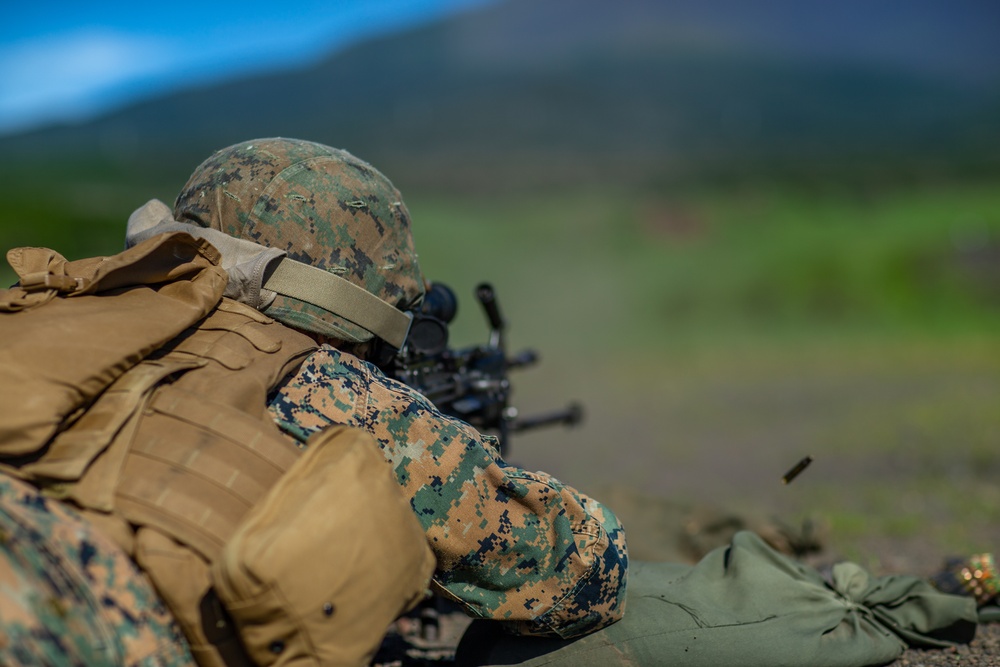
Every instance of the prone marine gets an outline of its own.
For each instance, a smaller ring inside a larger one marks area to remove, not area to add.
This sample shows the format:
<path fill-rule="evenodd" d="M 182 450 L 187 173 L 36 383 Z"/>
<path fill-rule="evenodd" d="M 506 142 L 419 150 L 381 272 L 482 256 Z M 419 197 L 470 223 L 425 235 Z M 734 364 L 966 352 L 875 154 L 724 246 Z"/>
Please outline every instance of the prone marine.
<path fill-rule="evenodd" d="M 6 323 L 13 335 L 30 315 L 57 317 L 55 305 L 77 305 L 75 342 L 82 347 L 107 347 L 108 333 L 139 312 L 167 312 L 161 302 L 168 289 L 182 314 L 173 327 L 132 333 L 142 344 L 123 358 L 78 351 L 74 358 L 110 358 L 81 373 L 109 380 L 77 405 L 63 400 L 65 414 L 43 415 L 38 421 L 56 425 L 28 444 L 7 437 L 5 469 L 35 487 L 6 482 L 22 504 L 69 513 L 117 543 L 116 562 L 143 570 L 129 582 L 151 599 L 147 579 L 177 621 L 200 665 L 244 664 L 365 664 L 389 622 L 431 590 L 478 618 L 494 619 L 516 633 L 570 638 L 610 624 L 622 616 L 628 558 L 622 528 L 609 509 L 548 475 L 509 466 L 499 455 L 496 439 L 438 411 L 426 398 L 365 361 L 380 346 L 404 347 L 407 326 L 426 289 L 412 241 L 409 214 L 398 192 L 379 171 L 344 151 L 306 141 L 277 138 L 244 142 L 218 151 L 195 170 L 171 209 L 154 200 L 130 216 L 126 253 L 94 265 L 47 257 L 15 257 L 21 284 L 5 294 Z M 131 311 L 87 329 L 87 299 L 92 310 L 132 298 Z M 204 267 L 165 267 L 146 285 L 140 269 L 194 254 Z M 128 636 L 136 613 L 97 617 L 113 637 Z M 10 349 L 7 356 L 38 365 L 38 356 Z M 89 587 L 90 570 L 79 561 L 78 587 Z M 25 346 L 38 346 L 37 336 L 20 334 Z M 177 654 L 176 642 L 164 641 L 164 654 Z M 329 583 L 315 573 L 332 570 Z"/>

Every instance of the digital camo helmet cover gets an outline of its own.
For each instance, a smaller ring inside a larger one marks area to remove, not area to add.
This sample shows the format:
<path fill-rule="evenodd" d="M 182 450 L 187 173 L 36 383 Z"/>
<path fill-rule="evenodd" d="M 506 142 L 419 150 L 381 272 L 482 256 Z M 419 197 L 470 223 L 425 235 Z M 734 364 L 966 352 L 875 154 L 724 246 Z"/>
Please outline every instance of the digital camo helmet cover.
<path fill-rule="evenodd" d="M 369 164 L 344 151 L 313 142 L 279 137 L 242 142 L 218 151 L 196 168 L 175 202 L 174 219 L 222 231 L 228 235 L 286 251 L 289 258 L 331 272 L 359 286 L 397 308 L 408 309 L 420 301 L 425 291 L 413 244 L 409 214 L 398 191 L 387 178 Z M 351 342 L 366 342 L 374 334 L 345 318 L 305 301 L 279 294 L 264 313 L 295 328 Z"/>

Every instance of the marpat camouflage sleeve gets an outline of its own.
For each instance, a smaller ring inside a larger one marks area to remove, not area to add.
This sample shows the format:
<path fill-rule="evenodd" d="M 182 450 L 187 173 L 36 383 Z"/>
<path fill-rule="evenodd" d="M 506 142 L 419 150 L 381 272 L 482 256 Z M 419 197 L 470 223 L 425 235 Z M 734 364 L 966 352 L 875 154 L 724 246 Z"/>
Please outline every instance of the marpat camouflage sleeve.
<path fill-rule="evenodd" d="M 46 496 L 22 481 L 0 473 L 0 665 L 116 665 L 124 667 L 196 667 L 180 629 L 144 575 L 121 548 L 90 525 L 69 506 Z"/>
<path fill-rule="evenodd" d="M 495 437 L 482 435 L 466 423 L 439 412 L 425 397 L 407 386 L 385 377 L 377 368 L 327 346 L 313 354 L 272 399 L 269 410 L 280 427 L 300 442 L 333 423 L 365 428 L 376 437 L 438 560 L 433 584 L 441 594 L 460 603 L 474 617 L 505 621 L 511 631 L 521 634 L 575 637 L 617 621 L 624 611 L 627 553 L 623 529 L 609 509 L 547 475 L 510 466 L 499 457 Z"/>

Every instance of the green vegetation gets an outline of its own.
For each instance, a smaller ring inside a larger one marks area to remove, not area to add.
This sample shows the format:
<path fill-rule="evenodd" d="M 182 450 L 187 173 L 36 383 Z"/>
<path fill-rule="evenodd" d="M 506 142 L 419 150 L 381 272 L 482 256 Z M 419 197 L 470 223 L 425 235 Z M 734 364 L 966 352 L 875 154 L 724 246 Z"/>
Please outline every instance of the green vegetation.
<path fill-rule="evenodd" d="M 464 302 L 478 279 L 494 280 L 506 308 L 516 308 L 518 322 L 545 314 L 555 323 L 551 335 L 580 349 L 609 344 L 661 349 L 666 338 L 674 348 L 710 338 L 940 335 L 995 332 L 1000 326 L 1000 191 L 991 184 L 864 190 L 812 190 L 777 185 L 669 192 L 617 188 L 473 197 L 409 196 L 419 250 L 429 276 L 452 284 Z M 121 247 L 122 228 L 129 212 L 152 196 L 171 200 L 164 186 L 96 169 L 83 179 L 57 173 L 28 183 L 3 175 L 10 186 L 0 216 L 0 241 L 5 248 L 21 245 L 49 245 L 71 258 L 115 252 Z M 478 319 L 467 324 L 465 313 L 459 327 L 459 336 L 478 336 Z"/>
<path fill-rule="evenodd" d="M 812 192 L 776 186 L 730 191 L 700 191 L 671 194 L 617 190 L 514 197 L 500 201 L 413 198 L 410 205 L 417 223 L 418 245 L 431 276 L 458 284 L 480 274 L 498 281 L 502 295 L 516 291 L 520 312 L 549 314 L 582 347 L 619 344 L 654 349 L 710 338 L 941 335 L 997 331 L 1000 319 L 1000 194 L 995 187 L 966 185 L 875 192 L 842 191 Z M 456 253 L 455 248 L 479 248 L 473 253 Z"/>
<path fill-rule="evenodd" d="M 585 430 L 551 430 L 514 438 L 514 461 L 555 474 L 584 488 L 628 487 L 663 497 L 777 514 L 787 519 L 818 518 L 831 527 L 830 543 L 843 555 L 863 559 L 881 539 L 907 544 L 902 562 L 866 561 L 884 569 L 932 569 L 943 553 L 995 548 L 1000 539 L 997 486 L 1000 383 L 1000 190 L 989 184 L 967 183 L 873 189 L 771 185 L 661 190 L 616 187 L 480 196 L 407 195 L 427 276 L 453 286 L 461 302 L 452 342 L 461 345 L 485 341 L 485 321 L 470 297 L 477 281 L 493 281 L 510 327 L 510 348 L 535 347 L 543 356 L 540 368 L 517 375 L 515 402 L 526 414 L 581 399 L 589 410 Z M 169 201 L 175 186 L 123 177 L 111 170 L 91 169 L 87 179 L 68 181 L 69 173 L 29 182 L 7 173 L 6 205 L 0 212 L 2 245 L 50 245 L 71 258 L 116 252 L 128 213 L 153 195 Z M 806 453 L 817 460 L 793 485 L 781 487 L 780 475 Z M 651 530 L 640 516 L 630 526 Z"/>
<path fill-rule="evenodd" d="M 184 176 L 165 176 L 159 173 L 125 169 L 116 164 L 100 160 L 89 160 L 83 163 L 56 161 L 52 166 L 24 165 L 0 167 L 0 180 L 3 184 L 3 204 L 0 208 L 0 250 L 21 246 L 41 246 L 53 248 L 69 259 L 111 254 L 123 248 L 125 224 L 130 213 L 151 198 L 156 197 L 170 201 L 183 182 Z M 5 261 L 0 263 L 0 285 L 6 286 L 14 282 L 15 276 Z"/>

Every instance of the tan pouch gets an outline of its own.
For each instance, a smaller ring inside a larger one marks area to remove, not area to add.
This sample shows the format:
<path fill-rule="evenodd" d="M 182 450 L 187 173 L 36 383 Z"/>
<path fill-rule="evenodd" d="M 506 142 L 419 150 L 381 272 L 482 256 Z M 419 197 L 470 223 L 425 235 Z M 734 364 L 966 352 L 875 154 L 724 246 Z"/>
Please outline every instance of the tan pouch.
<path fill-rule="evenodd" d="M 435 562 L 420 525 L 399 490 L 375 441 L 366 431 L 338 426 L 323 431 L 310 439 L 306 452 L 245 518 L 212 567 L 211 577 L 219 598 L 231 614 L 250 657 L 260 666 L 367 665 L 378 647 L 388 625 L 399 615 L 412 607 L 425 595 Z"/>

